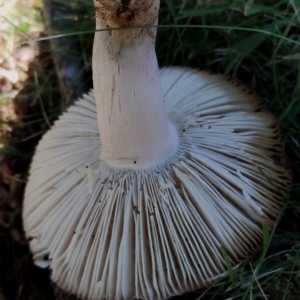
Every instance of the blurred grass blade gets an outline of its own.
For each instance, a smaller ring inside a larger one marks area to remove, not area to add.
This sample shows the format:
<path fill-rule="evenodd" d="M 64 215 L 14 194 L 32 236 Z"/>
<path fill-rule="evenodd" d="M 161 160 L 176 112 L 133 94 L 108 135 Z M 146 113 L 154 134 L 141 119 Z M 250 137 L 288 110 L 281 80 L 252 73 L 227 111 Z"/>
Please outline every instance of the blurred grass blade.
<path fill-rule="evenodd" d="M 232 266 L 229 256 L 226 251 L 224 247 L 222 245 L 219 249 L 225 261 L 229 277 L 230 278 L 233 283 L 234 281 L 234 275 Z"/>
<path fill-rule="evenodd" d="M 208 15 L 225 12 L 226 8 L 221 6 L 220 7 L 216 7 L 202 8 L 198 10 L 184 10 L 182 13 L 184 17 L 192 17 Z"/>

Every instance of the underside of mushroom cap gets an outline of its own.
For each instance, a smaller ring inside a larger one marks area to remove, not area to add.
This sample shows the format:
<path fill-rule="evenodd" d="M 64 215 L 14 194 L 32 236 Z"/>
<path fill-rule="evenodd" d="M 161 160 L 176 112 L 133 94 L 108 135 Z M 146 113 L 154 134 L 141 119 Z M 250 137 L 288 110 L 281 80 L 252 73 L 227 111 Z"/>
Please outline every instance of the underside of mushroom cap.
<path fill-rule="evenodd" d="M 171 159 L 149 170 L 129 169 L 117 169 L 100 160 L 101 148 L 93 92 L 86 95 L 67 111 L 44 137 L 38 146 L 32 164 L 25 195 L 23 216 L 26 233 L 31 239 L 30 243 L 35 262 L 41 266 L 49 266 L 52 270 L 52 279 L 62 288 L 85 299 L 163 299 L 211 284 L 218 276 L 226 271 L 226 264 L 219 248 L 224 247 L 233 264 L 237 264 L 260 246 L 262 239 L 262 223 L 273 225 L 291 188 L 291 171 L 284 159 L 284 139 L 278 122 L 255 96 L 240 86 L 236 86 L 222 76 L 209 74 L 184 68 L 166 68 L 161 70 L 161 78 L 168 117 L 177 130 L 179 142 L 178 149 Z"/>

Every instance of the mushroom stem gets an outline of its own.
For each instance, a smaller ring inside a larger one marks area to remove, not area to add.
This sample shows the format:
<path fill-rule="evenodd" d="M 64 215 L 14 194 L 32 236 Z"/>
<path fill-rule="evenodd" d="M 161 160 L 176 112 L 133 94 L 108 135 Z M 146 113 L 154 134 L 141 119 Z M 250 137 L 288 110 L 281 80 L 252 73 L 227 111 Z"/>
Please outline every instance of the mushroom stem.
<path fill-rule="evenodd" d="M 163 96 L 155 50 L 155 40 L 156 30 L 152 28 L 125 29 L 102 32 L 96 31 L 93 52 L 93 77 L 99 129 L 102 146 L 101 159 L 114 166 L 140 168 L 158 165 L 166 161 L 173 154 L 177 147 L 177 134 L 173 125 L 168 122 L 164 104 Z M 106 1 L 95 2 L 97 13 L 96 29 L 127 26 L 155 24 L 157 19 L 158 3 L 154 1 L 145 1 L 140 5 L 127 3 L 126 7 L 121 6 L 123 2 Z M 111 18 L 107 18 L 108 9 L 110 14 Z M 102 12 L 106 19 L 102 18 Z"/>

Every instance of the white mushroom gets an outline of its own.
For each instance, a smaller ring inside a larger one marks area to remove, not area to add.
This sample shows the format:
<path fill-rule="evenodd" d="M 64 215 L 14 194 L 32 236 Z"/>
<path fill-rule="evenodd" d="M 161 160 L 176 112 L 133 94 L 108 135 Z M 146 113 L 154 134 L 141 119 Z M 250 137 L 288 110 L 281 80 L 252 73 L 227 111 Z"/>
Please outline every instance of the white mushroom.
<path fill-rule="evenodd" d="M 32 163 L 25 195 L 23 217 L 27 236 L 32 238 L 30 244 L 34 259 L 39 266 L 50 265 L 53 280 L 64 289 L 85 299 L 163 299 L 208 285 L 227 270 L 220 248 L 225 249 L 232 263 L 236 264 L 258 248 L 262 241 L 262 223 L 273 225 L 291 186 L 290 166 L 280 163 L 284 148 L 283 136 L 278 122 L 252 93 L 219 75 L 212 75 L 186 68 L 164 68 L 159 73 L 154 49 L 155 29 L 138 29 L 96 32 L 93 57 L 94 90 L 84 96 L 61 117 L 39 143 Z M 156 24 L 159 4 L 158 0 L 129 1 L 95 0 L 97 28 Z"/>

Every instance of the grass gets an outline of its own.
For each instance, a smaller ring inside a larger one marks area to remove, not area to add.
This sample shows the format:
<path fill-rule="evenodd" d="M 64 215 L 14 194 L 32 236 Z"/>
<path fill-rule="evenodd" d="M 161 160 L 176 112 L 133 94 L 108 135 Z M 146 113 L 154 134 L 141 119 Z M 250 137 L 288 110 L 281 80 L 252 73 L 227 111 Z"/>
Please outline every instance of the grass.
<path fill-rule="evenodd" d="M 300 0 L 260 0 L 256 1 L 250 0 L 162 0 L 156 47 L 159 66 L 182 65 L 225 74 L 242 82 L 250 87 L 266 102 L 268 107 L 280 121 L 286 136 L 288 158 L 293 169 L 295 180 L 293 190 L 274 229 L 270 232 L 265 225 L 263 247 L 249 258 L 236 267 L 232 267 L 228 261 L 229 277 L 222 278 L 207 289 L 180 297 L 180 299 L 262 299 L 280 300 L 287 299 L 300 299 L 300 210 L 299 196 L 300 192 L 300 72 Z M 31 66 L 31 73 L 24 90 L 17 98 L 16 104 L 24 110 L 21 124 L 9 123 L 15 132 L 0 150 L 9 157 L 14 173 L 21 173 L 20 182 L 14 196 L 21 202 L 30 157 L 39 138 L 70 102 L 70 96 L 75 80 L 68 86 L 60 87 L 52 61 L 53 55 L 48 41 L 39 42 L 41 54 Z M 78 41 L 80 51 L 64 48 L 63 57 L 72 57 L 81 61 L 81 79 L 85 82 L 86 90 L 90 86 L 91 58 L 92 36 L 94 24 L 91 1 L 76 0 L 72 2 L 71 10 L 75 16 L 72 31 L 67 31 Z M 34 277 L 36 273 L 30 268 L 32 276 L 23 273 L 20 286 L 26 286 L 28 290 L 21 293 L 21 299 L 49 299 L 48 286 L 44 290 Z M 27 252 L 17 244 L 10 269 L 16 269 L 16 273 L 20 273 L 21 250 Z M 20 212 L 16 212 L 15 218 L 11 220 L 11 227 L 20 227 Z M 56 30 L 53 35 L 63 33 Z M 59 3 L 70 3 L 64 0 Z M 221 251 L 226 258 L 226 252 Z"/>

